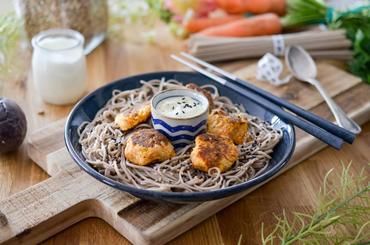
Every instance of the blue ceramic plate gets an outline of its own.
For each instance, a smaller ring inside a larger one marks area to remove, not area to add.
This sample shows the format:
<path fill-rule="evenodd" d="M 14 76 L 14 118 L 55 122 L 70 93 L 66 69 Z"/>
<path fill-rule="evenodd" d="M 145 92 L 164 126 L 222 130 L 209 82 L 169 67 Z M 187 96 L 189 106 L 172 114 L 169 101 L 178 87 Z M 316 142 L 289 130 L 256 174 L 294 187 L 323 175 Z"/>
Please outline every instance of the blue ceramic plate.
<path fill-rule="evenodd" d="M 141 198 L 174 202 L 195 202 L 219 199 L 244 191 L 254 186 L 271 178 L 286 165 L 294 150 L 295 144 L 295 134 L 293 126 L 280 119 L 275 115 L 244 97 L 240 94 L 220 85 L 219 84 L 200 74 L 187 72 L 158 72 L 156 73 L 150 73 L 124 78 L 106 85 L 96 90 L 85 97 L 73 108 L 67 120 L 65 127 L 65 141 L 67 149 L 74 160 L 83 170 L 98 180 L 114 188 L 131 193 L 131 194 Z M 243 183 L 230 187 L 218 190 L 192 193 L 170 192 L 163 192 L 140 189 L 113 180 L 104 176 L 97 171 L 86 162 L 81 152 L 77 130 L 80 124 L 84 121 L 91 121 L 99 109 L 103 107 L 112 95 L 112 91 L 116 89 L 123 90 L 135 89 L 141 85 L 139 80 L 163 79 L 175 79 L 184 83 L 192 82 L 200 85 L 209 84 L 213 84 L 218 88 L 221 95 L 231 98 L 234 103 L 243 104 L 249 114 L 254 115 L 264 120 L 269 122 L 276 128 L 280 128 L 283 132 L 283 137 L 277 146 L 275 147 L 269 167 L 260 175 Z"/>

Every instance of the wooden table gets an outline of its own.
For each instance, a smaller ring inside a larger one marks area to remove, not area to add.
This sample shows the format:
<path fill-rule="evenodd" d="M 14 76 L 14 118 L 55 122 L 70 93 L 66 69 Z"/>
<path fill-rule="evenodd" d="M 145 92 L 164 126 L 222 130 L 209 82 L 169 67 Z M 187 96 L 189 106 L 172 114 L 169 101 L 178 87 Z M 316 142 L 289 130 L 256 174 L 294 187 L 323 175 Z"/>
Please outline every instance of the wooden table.
<path fill-rule="evenodd" d="M 353 161 L 352 171 L 356 173 L 370 161 L 370 122 L 363 126 L 363 131 L 353 145 L 346 145 L 340 152 L 328 148 L 322 151 L 240 200 L 174 240 L 170 244 L 236 244 L 240 236 L 243 235 L 243 244 L 258 244 L 260 240 L 260 228 L 262 222 L 272 225 L 274 221 L 273 214 L 281 214 L 282 210 L 311 210 L 315 203 L 317 191 L 326 172 L 332 168 L 341 169 L 340 161 L 346 163 Z M 167 37 L 158 45 L 137 44 L 111 41 L 105 43 L 88 56 L 89 90 L 94 89 L 108 82 L 124 76 L 151 71 L 184 69 L 171 60 L 168 55 L 182 47 L 182 43 Z M 4 80 L 0 79 L 0 95 L 15 99 L 27 114 L 29 132 L 34 130 L 48 123 L 66 116 L 71 107 L 67 106 L 61 107 L 44 104 L 34 89 L 31 79 L 27 79 L 27 64 L 23 74 L 19 73 L 15 78 Z M 47 178 L 47 174 L 43 171 L 27 157 L 26 150 L 24 146 L 16 152 L 6 155 L 0 156 L 0 200 L 39 182 Z M 45 244 L 61 243 L 66 244 L 86 243 L 97 244 L 130 244 L 127 240 L 101 220 L 94 218 L 83 221 L 47 240 Z M 251 61 L 239 61 L 223 65 L 227 69 L 231 71 L 249 64 Z"/>

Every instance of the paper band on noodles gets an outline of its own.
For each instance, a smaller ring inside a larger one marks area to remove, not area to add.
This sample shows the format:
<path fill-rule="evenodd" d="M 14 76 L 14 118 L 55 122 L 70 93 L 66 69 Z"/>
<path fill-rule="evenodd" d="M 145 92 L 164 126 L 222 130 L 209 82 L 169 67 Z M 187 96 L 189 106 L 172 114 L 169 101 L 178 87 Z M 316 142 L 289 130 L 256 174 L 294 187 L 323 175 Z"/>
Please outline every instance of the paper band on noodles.
<path fill-rule="evenodd" d="M 285 44 L 284 39 L 282 35 L 273 35 L 272 38 L 273 47 L 273 51 L 275 55 L 280 56 L 284 55 L 285 48 Z"/>
<path fill-rule="evenodd" d="M 256 77 L 258 80 L 267 81 L 271 84 L 278 86 L 289 82 L 289 80 L 293 76 L 289 75 L 284 78 L 280 79 L 280 75 L 282 74 L 283 69 L 283 65 L 281 61 L 275 56 L 269 53 L 267 53 L 258 61 L 257 66 L 257 72 Z"/>

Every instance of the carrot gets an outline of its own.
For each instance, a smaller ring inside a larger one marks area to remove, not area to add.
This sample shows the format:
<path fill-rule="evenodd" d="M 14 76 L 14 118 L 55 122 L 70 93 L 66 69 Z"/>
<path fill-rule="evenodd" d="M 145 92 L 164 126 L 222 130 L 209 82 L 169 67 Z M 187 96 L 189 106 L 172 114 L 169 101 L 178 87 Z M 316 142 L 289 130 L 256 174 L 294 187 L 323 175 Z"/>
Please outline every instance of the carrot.
<path fill-rule="evenodd" d="M 192 19 L 187 22 L 186 22 L 184 26 L 187 31 L 187 32 L 192 33 L 198 32 L 210 27 L 221 25 L 237 20 L 244 18 L 242 15 L 230 15 L 228 16 L 212 18 L 198 18 Z"/>
<path fill-rule="evenodd" d="M 281 23 L 279 18 L 276 14 L 270 13 L 255 16 L 234 21 L 230 23 L 218 26 L 208 28 L 198 33 L 202 35 L 213 36 L 239 37 L 257 36 L 276 34 L 281 32 L 282 28 Z"/>
<path fill-rule="evenodd" d="M 217 0 L 219 7 L 223 9 L 227 12 L 233 14 L 240 14 L 248 12 L 250 13 L 259 14 L 263 13 L 272 12 L 277 14 L 281 16 L 285 14 L 286 6 L 286 0 Z"/>

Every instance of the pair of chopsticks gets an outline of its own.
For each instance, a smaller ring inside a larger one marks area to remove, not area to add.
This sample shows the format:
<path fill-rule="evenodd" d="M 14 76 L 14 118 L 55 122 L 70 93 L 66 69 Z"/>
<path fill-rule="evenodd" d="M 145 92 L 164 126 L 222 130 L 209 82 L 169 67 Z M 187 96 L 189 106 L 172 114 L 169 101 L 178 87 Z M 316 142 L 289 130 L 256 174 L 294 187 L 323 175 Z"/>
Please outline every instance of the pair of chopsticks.
<path fill-rule="evenodd" d="M 285 121 L 291 123 L 336 149 L 340 149 L 342 146 L 344 141 L 351 144 L 357 135 L 347 130 L 336 125 L 331 122 L 297 106 L 268 92 L 253 85 L 246 81 L 240 79 L 234 75 L 195 57 L 181 51 L 180 55 L 195 63 L 192 63 L 177 56 L 171 54 L 171 58 L 184 65 L 204 75 L 221 84 L 246 97 L 255 103 L 267 109 Z M 207 68 L 206 70 L 199 66 Z"/>

